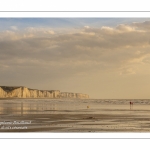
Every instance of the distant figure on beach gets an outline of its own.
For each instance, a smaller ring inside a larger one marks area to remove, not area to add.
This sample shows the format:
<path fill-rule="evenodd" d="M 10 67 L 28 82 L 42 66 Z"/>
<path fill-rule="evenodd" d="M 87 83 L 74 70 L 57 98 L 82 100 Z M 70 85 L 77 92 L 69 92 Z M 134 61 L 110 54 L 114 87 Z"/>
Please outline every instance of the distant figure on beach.
<path fill-rule="evenodd" d="M 133 102 L 130 101 L 130 109 L 134 108 L 133 107 Z"/>

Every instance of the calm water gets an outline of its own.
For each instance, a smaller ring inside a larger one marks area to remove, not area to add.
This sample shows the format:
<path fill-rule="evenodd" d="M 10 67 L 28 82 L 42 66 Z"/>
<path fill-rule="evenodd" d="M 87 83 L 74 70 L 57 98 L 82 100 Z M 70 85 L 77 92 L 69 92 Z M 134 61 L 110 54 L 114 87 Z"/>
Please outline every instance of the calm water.
<path fill-rule="evenodd" d="M 120 114 L 124 113 L 128 113 L 132 111 L 138 111 L 142 113 L 142 112 L 146 111 L 145 113 L 150 110 L 150 100 L 71 100 L 61 99 L 63 100 L 57 99 L 50 99 L 52 100 L 46 99 L 29 99 L 25 100 L 19 99 L 15 99 L 11 100 L 0 100 L 0 114 L 3 115 L 17 115 L 36 114 L 54 114 L 66 113 L 64 114 L 77 113 L 102 113 L 106 114 L 115 112 L 116 113 L 120 113 Z M 131 101 L 134 103 L 132 107 L 130 107 L 129 102 Z"/>

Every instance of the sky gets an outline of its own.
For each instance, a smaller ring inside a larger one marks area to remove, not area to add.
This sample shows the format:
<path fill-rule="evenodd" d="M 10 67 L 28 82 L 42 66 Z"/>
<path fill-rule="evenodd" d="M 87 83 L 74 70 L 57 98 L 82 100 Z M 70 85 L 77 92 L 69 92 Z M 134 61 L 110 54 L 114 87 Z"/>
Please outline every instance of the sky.
<path fill-rule="evenodd" d="M 0 18 L 0 86 L 25 86 L 29 88 L 44 90 L 59 90 L 63 92 L 72 92 L 89 94 L 90 98 L 103 99 L 150 99 L 150 27 L 150 18 Z"/>

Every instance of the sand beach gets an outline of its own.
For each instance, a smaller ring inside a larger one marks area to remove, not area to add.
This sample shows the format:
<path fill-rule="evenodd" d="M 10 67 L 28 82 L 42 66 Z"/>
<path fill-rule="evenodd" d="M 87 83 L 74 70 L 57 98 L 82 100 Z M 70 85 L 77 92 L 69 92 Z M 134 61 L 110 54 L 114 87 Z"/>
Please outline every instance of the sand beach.
<path fill-rule="evenodd" d="M 75 99 L 1 99 L 0 104 L 0 132 L 58 132 L 62 133 L 66 132 L 70 133 L 71 132 L 75 132 L 79 133 L 86 132 L 143 132 L 150 132 L 150 100 L 134 99 L 136 100 L 123 99 L 113 100 L 107 99 L 109 100 L 103 99 L 91 99 L 87 100 Z M 133 106 L 130 106 L 130 101 L 133 101 Z"/>

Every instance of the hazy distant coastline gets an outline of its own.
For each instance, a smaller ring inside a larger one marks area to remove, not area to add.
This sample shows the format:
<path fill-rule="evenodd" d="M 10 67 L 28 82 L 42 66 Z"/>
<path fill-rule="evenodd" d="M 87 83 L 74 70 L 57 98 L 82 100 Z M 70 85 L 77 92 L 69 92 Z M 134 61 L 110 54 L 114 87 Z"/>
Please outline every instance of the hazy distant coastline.
<path fill-rule="evenodd" d="M 88 99 L 89 97 L 89 95 L 80 93 L 61 92 L 58 90 L 44 90 L 32 89 L 22 86 L 0 86 L 0 98 L 9 98 L 7 99 L 12 98 L 67 98 L 84 99 Z"/>

